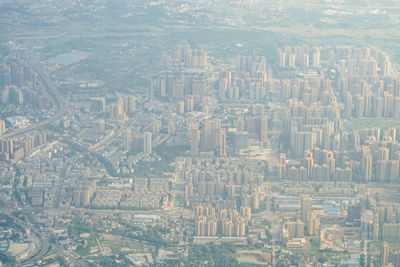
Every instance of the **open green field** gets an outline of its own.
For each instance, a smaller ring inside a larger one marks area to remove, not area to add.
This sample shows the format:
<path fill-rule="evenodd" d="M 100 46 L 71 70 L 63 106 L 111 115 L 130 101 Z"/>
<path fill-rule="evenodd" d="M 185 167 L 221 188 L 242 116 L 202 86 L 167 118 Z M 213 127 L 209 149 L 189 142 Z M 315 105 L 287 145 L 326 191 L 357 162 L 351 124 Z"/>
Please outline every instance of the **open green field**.
<path fill-rule="evenodd" d="M 128 238 L 109 234 L 101 234 L 96 238 L 92 233 L 87 240 L 86 245 L 78 246 L 75 252 L 84 258 L 94 258 L 118 254 L 119 255 L 123 254 L 136 253 L 149 253 L 154 250 L 154 247 L 149 246 L 142 242 Z M 102 248 L 100 250 L 99 244 Z"/>
<path fill-rule="evenodd" d="M 111 248 L 113 254 L 117 254 L 140 253 L 148 253 L 155 249 L 154 248 L 136 240 L 131 239 L 124 237 L 108 234 L 102 234 L 99 238 L 99 240 L 102 246 Z"/>

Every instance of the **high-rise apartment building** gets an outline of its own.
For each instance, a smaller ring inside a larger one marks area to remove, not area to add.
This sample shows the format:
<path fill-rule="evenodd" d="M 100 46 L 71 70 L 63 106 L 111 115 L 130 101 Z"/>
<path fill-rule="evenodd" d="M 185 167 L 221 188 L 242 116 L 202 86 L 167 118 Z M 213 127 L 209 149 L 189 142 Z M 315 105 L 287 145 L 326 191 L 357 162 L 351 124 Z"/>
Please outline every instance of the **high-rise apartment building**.
<path fill-rule="evenodd" d="M 305 195 L 301 197 L 301 216 L 301 220 L 306 223 L 309 221 L 312 210 L 312 198 L 309 196 Z"/>
<path fill-rule="evenodd" d="M 150 132 L 144 132 L 143 137 L 143 152 L 146 154 L 151 154 L 152 152 L 152 133 Z"/>
<path fill-rule="evenodd" d="M 380 252 L 381 260 L 381 266 L 387 266 L 389 262 L 389 244 L 387 242 L 383 242 L 381 248 L 381 254 Z"/>
<path fill-rule="evenodd" d="M 212 120 L 205 121 L 202 128 L 202 149 L 205 151 L 211 151 L 216 149 L 220 146 L 219 145 L 221 130 L 221 121 L 218 119 L 210 119 Z"/>

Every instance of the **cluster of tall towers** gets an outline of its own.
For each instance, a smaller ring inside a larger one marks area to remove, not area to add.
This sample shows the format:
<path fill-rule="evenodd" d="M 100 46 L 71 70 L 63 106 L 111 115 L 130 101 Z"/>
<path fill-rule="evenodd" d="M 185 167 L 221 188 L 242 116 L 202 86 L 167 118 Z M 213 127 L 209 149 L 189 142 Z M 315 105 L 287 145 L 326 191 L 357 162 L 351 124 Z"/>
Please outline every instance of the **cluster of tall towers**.
<path fill-rule="evenodd" d="M 294 68 L 298 67 L 307 68 L 311 67 L 315 68 L 319 68 L 321 63 L 321 53 L 320 48 L 315 47 L 311 48 L 307 46 L 300 46 L 294 47 L 286 46 L 283 50 L 279 49 L 278 52 L 279 68 Z"/>
<path fill-rule="evenodd" d="M 238 69 L 221 71 L 215 85 L 218 91 L 218 98 L 222 101 L 229 101 L 243 99 L 250 99 L 259 100 L 267 98 L 268 88 L 268 69 L 265 57 L 259 56 L 241 56 L 239 59 L 239 64 Z"/>
<path fill-rule="evenodd" d="M 134 114 L 136 110 L 136 100 L 135 96 L 131 95 L 124 95 L 119 97 L 116 103 L 112 103 L 110 106 L 110 110 L 109 115 L 110 119 L 118 120 L 122 121 L 123 120 L 127 117 L 132 117 Z"/>
<path fill-rule="evenodd" d="M 384 182 L 390 182 L 397 181 L 400 177 L 400 144 L 395 140 L 380 141 L 374 140 L 370 138 L 368 143 L 361 146 L 361 164 L 362 180 L 367 181 L 377 180 Z"/>
<path fill-rule="evenodd" d="M 199 156 L 199 144 L 201 144 L 202 151 L 214 151 L 218 150 L 218 154 L 221 156 L 226 156 L 226 130 L 221 128 L 221 120 L 217 119 L 211 119 L 204 122 L 200 131 L 198 123 L 193 123 L 189 125 L 189 132 L 191 151 L 192 156 Z"/>
<path fill-rule="evenodd" d="M 182 44 L 178 45 L 175 51 L 175 58 L 181 63 L 188 67 L 192 67 L 203 68 L 207 65 L 207 52 L 196 49 L 192 49 L 190 45 L 187 43 Z"/>
<path fill-rule="evenodd" d="M 233 146 L 233 150 L 234 154 L 237 154 L 239 150 L 247 147 L 248 137 L 259 142 L 264 146 L 268 140 L 268 118 L 263 115 L 259 116 L 247 116 L 238 118 L 235 123 L 235 127 L 230 130 L 221 127 L 221 120 L 216 118 L 208 119 L 201 124 L 201 130 L 199 123 L 194 122 L 189 124 L 189 134 L 191 150 L 191 156 L 199 156 L 199 151 L 203 151 L 207 152 L 212 151 L 216 151 L 219 156 L 228 156 L 227 147 L 227 141 L 228 139 Z"/>
<path fill-rule="evenodd" d="M 188 96 L 204 96 L 208 94 L 207 78 L 204 73 L 200 72 L 186 72 L 182 73 L 177 71 L 177 72 L 165 74 L 155 81 L 154 81 L 152 85 L 155 92 L 156 96 L 163 98 L 167 97 L 174 99 L 182 99 Z M 195 107 L 197 107 L 199 102 L 195 98 Z"/>
<path fill-rule="evenodd" d="M 17 105 L 32 104 L 36 107 L 42 109 L 47 109 L 52 107 L 51 100 L 46 91 L 36 77 L 30 66 L 26 64 L 21 64 L 18 62 L 14 62 L 8 65 L 4 64 L 0 65 L 0 103 L 7 104 L 13 103 Z"/>
<path fill-rule="evenodd" d="M 316 213 L 312 209 L 312 197 L 305 195 L 300 198 L 300 216 L 294 220 L 290 220 L 284 223 L 287 231 L 287 237 L 292 238 L 301 238 L 305 236 L 314 236 L 318 233 L 319 223 Z"/>
<path fill-rule="evenodd" d="M 206 207 L 200 206 L 195 207 L 195 236 L 215 236 L 240 237 L 246 237 L 246 225 L 251 219 L 251 207 L 241 207 L 240 212 L 236 210 L 232 209 L 222 209 L 216 214 L 215 208 L 211 206 Z"/>
<path fill-rule="evenodd" d="M 15 161 L 20 159 L 24 157 L 25 155 L 29 153 L 36 147 L 43 145 L 47 143 L 47 132 L 41 132 L 30 136 L 25 137 L 16 141 L 16 142 L 12 139 L 8 139 L 0 140 L 0 161 L 6 161 L 11 160 Z"/>
<path fill-rule="evenodd" d="M 125 136 L 125 148 L 127 152 L 129 151 L 133 151 L 142 152 L 148 155 L 152 154 L 152 132 L 150 132 L 146 131 L 140 134 L 136 134 L 129 129 L 127 129 Z"/>

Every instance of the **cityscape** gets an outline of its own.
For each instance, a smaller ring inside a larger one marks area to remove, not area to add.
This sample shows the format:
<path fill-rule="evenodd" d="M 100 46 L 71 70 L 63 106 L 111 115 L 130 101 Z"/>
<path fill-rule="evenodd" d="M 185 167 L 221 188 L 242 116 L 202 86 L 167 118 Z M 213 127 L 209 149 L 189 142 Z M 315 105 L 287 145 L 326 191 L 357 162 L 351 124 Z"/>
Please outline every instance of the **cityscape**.
<path fill-rule="evenodd" d="M 265 0 L 165 1 L 117 0 L 81 1 L 77 0 L 4 2 L 0 1 L 0 167 L 0 266 L 328 266 L 400 266 L 400 70 L 396 27 L 400 21 L 400 4 L 387 0 L 380 4 L 367 1 L 310 0 L 300 4 L 292 0 L 279 1 Z"/>

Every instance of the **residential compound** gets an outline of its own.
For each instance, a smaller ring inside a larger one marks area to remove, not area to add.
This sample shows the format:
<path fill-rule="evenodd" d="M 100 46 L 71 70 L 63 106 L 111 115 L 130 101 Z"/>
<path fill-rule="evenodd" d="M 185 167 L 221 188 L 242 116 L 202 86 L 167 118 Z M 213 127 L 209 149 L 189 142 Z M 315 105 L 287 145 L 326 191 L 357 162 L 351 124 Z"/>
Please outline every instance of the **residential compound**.
<path fill-rule="evenodd" d="M 5 211 L 16 207 L 24 214 L 29 211 L 38 214 L 45 209 L 48 217 L 31 220 L 47 231 L 36 234 L 36 249 L 38 254 L 50 238 L 57 244 L 49 251 L 70 265 L 88 259 L 98 262 L 103 257 L 118 254 L 120 263 L 157 264 L 189 261 L 194 247 L 218 244 L 246 247 L 246 251 L 235 249 L 237 260 L 246 263 L 250 256 L 256 263 L 274 266 L 287 266 L 297 263 L 301 266 L 315 266 L 317 262 L 332 266 L 340 264 L 398 266 L 400 237 L 399 175 L 400 151 L 400 80 L 397 64 L 393 64 L 388 55 L 374 47 L 338 46 L 312 47 L 307 46 L 283 47 L 276 52 L 275 61 L 263 56 L 234 56 L 234 63 L 221 63 L 213 58 L 212 52 L 193 48 L 186 42 L 169 51 L 162 52 L 160 60 L 161 72 L 149 80 L 149 90 L 108 94 L 67 92 L 63 97 L 64 105 L 53 95 L 46 95 L 45 78 L 20 59 L 9 65 L 2 65 L 0 82 L 4 109 L 23 110 L 32 130 L 18 133 L 16 120 L 3 111 L 0 123 L 0 165 L 1 201 Z M 46 117 L 34 121 L 28 111 L 39 107 L 53 114 L 61 110 L 63 115 L 35 129 Z M 143 252 L 130 249 L 136 241 L 143 245 Z M 118 250 L 113 243 L 126 242 L 126 246 Z M 65 251 L 73 255 L 66 258 Z M 123 241 L 126 232 L 129 239 Z"/>

